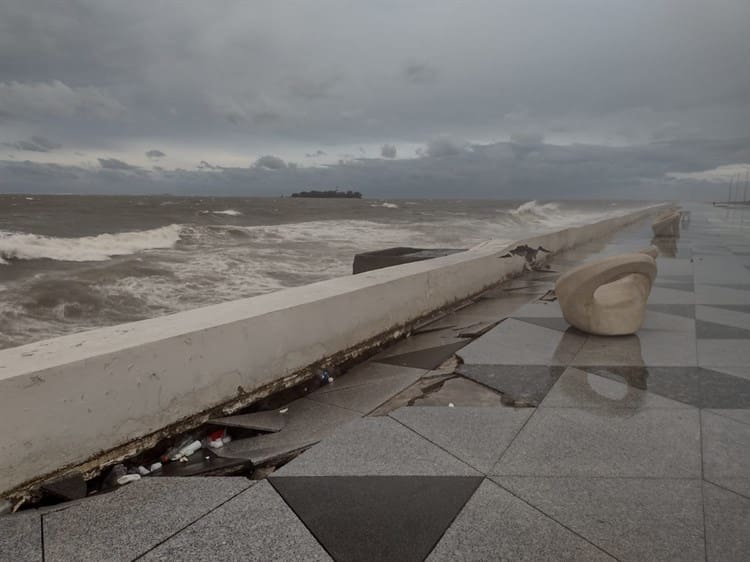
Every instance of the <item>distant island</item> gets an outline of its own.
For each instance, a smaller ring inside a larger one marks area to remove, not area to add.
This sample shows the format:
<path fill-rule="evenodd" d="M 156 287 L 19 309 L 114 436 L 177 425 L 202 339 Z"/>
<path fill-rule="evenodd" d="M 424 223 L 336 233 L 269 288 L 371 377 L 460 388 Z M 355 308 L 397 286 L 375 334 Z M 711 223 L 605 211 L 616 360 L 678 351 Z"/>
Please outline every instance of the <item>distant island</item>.
<path fill-rule="evenodd" d="M 335 190 L 319 191 L 315 190 L 292 193 L 290 197 L 297 198 L 349 198 L 358 199 L 362 198 L 362 193 L 349 190 L 344 192 L 337 189 Z"/>

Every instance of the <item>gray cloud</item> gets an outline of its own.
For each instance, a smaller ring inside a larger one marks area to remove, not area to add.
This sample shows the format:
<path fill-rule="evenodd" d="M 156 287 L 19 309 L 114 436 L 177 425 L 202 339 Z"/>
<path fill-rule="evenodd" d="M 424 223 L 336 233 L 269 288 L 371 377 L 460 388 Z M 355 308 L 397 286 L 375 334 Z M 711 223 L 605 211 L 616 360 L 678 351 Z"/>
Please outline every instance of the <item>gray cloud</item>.
<path fill-rule="evenodd" d="M 166 154 L 160 150 L 156 149 L 152 149 L 148 151 L 144 154 L 150 159 L 157 159 L 162 158 L 166 156 Z"/>
<path fill-rule="evenodd" d="M 424 153 L 426 156 L 433 157 L 455 156 L 461 154 L 467 150 L 469 146 L 466 141 L 445 135 L 442 135 L 428 142 Z"/>
<path fill-rule="evenodd" d="M 272 155 L 265 155 L 257 159 L 253 165 L 254 168 L 262 169 L 267 170 L 279 170 L 283 169 L 287 167 L 287 163 L 282 159 L 276 156 Z"/>
<path fill-rule="evenodd" d="M 397 150 L 395 144 L 384 144 L 381 148 L 381 156 L 384 158 L 396 158 L 397 154 Z"/>
<path fill-rule="evenodd" d="M 261 166 L 243 167 L 212 167 L 210 174 L 204 170 L 175 170 L 149 171 L 131 167 L 87 168 L 6 160 L 0 162 L 0 173 L 4 180 L 0 188 L 20 192 L 54 192 L 60 190 L 87 193 L 115 193 L 125 191 L 137 193 L 213 194 L 243 196 L 277 196 L 308 188 L 327 189 L 337 185 L 362 191 L 366 197 L 419 197 L 427 193 L 436 197 L 508 198 L 515 199 L 560 199 L 590 197 L 621 199 L 715 199 L 726 194 L 726 186 L 714 177 L 695 173 L 743 162 L 750 164 L 750 138 L 729 141 L 701 140 L 657 142 L 635 146 L 609 147 L 582 144 L 566 146 L 542 144 L 527 158 L 517 159 L 510 142 L 472 145 L 472 151 L 464 151 L 447 158 L 428 157 L 396 160 L 379 158 L 357 159 L 322 167 L 284 167 L 272 169 Z"/>
<path fill-rule="evenodd" d="M 137 166 L 132 165 L 120 160 L 115 158 L 98 158 L 98 161 L 102 169 L 109 170 L 131 171 L 140 170 L 141 168 Z"/>
<path fill-rule="evenodd" d="M 15 143 L 38 131 L 94 158 L 107 155 L 127 161 L 145 146 L 158 146 L 176 160 L 192 161 L 192 154 L 243 153 L 274 153 L 288 159 L 323 145 L 330 154 L 352 153 L 359 146 L 379 146 L 392 141 L 402 148 L 443 133 L 470 140 L 507 138 L 515 131 L 543 131 L 546 142 L 638 146 L 653 139 L 673 141 L 740 138 L 750 130 L 750 43 L 747 39 L 750 1 L 728 0 L 719 3 L 640 0 L 603 4 L 598 0 L 582 0 L 573 7 L 558 0 L 478 2 L 458 12 L 452 4 L 424 0 L 395 4 L 387 11 L 376 3 L 324 4 L 297 2 L 255 3 L 227 0 L 219 12 L 209 3 L 185 0 L 178 10 L 155 10 L 146 3 L 125 3 L 114 0 L 3 0 L 0 36 L 0 142 Z M 540 151 L 516 142 L 496 149 L 533 159 Z M 472 153 L 451 150 L 453 159 Z"/>
<path fill-rule="evenodd" d="M 324 151 L 320 149 L 319 149 L 312 153 L 306 153 L 305 157 L 310 158 L 314 158 L 324 156 L 328 154 Z"/>
<path fill-rule="evenodd" d="M 19 141 L 12 143 L 3 143 L 3 145 L 22 151 L 43 152 L 49 152 L 61 148 L 62 145 L 40 136 L 32 136 L 30 140 L 26 141 Z"/>

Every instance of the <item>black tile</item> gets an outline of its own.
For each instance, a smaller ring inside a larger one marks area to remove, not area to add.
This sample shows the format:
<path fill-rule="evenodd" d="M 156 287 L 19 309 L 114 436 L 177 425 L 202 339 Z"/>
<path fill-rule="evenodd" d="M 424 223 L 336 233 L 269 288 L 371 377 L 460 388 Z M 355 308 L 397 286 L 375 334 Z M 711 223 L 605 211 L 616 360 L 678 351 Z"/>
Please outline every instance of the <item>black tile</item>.
<path fill-rule="evenodd" d="M 422 561 L 429 554 L 481 482 L 481 477 L 433 476 L 335 476 L 331 477 L 270 477 L 269 481 L 326 550 L 336 561 Z"/>
<path fill-rule="evenodd" d="M 670 314 L 687 318 L 695 318 L 695 305 L 689 304 L 647 304 L 647 309 L 666 314 Z"/>
<path fill-rule="evenodd" d="M 440 346 L 423 349 L 407 353 L 379 359 L 378 362 L 407 367 L 429 370 L 435 369 L 445 361 L 454 355 L 454 353 L 469 343 L 471 339 L 466 340 Z"/>
<path fill-rule="evenodd" d="M 506 403 L 517 403 L 532 406 L 538 405 L 557 381 L 565 369 L 565 366 L 530 365 L 471 365 L 463 364 L 458 367 L 456 372 L 466 377 L 502 393 Z"/>
<path fill-rule="evenodd" d="M 750 339 L 750 330 L 702 320 L 696 320 L 696 337 L 700 339 Z M 750 345 L 750 340 L 747 344 Z"/>
<path fill-rule="evenodd" d="M 701 408 L 742 409 L 750 408 L 750 380 L 699 367 L 626 367 L 607 366 L 603 367 L 585 367 L 586 371 L 626 383 L 631 386 L 680 402 Z"/>
<path fill-rule="evenodd" d="M 547 328 L 564 332 L 571 329 L 571 325 L 562 317 L 520 317 L 514 319 Z"/>

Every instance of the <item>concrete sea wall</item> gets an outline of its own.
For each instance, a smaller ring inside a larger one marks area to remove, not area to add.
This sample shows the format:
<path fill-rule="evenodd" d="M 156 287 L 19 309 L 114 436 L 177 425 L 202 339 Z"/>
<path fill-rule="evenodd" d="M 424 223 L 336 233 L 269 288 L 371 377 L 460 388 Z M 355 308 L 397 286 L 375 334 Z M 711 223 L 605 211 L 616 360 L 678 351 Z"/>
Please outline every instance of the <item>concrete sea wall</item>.
<path fill-rule="evenodd" d="M 502 257 L 516 246 L 542 247 L 554 253 L 600 237 L 657 212 L 655 207 L 509 244 L 488 241 L 467 251 L 440 258 L 383 269 L 153 319 L 74 334 L 0 351 L 0 496 L 70 466 L 98 462 L 108 454 L 124 454 L 132 443 L 156 438 L 158 430 L 196 421 L 212 408 L 236 405 L 298 380 L 310 366 L 346 353 L 355 353 L 402 333 L 409 325 L 435 311 L 468 298 L 523 271 L 527 259 L 521 256 Z"/>

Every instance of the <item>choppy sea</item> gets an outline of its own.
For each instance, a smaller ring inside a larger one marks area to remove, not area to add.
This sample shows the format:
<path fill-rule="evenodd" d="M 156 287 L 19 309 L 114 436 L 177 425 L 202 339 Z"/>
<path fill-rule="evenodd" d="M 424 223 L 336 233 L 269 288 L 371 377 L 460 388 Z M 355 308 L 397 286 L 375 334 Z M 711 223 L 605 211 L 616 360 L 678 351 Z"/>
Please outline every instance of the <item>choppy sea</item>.
<path fill-rule="evenodd" d="M 395 246 L 467 248 L 491 238 L 510 242 L 534 234 L 597 220 L 643 206 L 637 202 L 543 202 L 531 201 L 320 199 L 264 198 L 206 198 L 159 196 L 48 196 L 0 195 L 0 349 L 87 329 L 148 318 L 350 274 L 355 253 Z"/>

